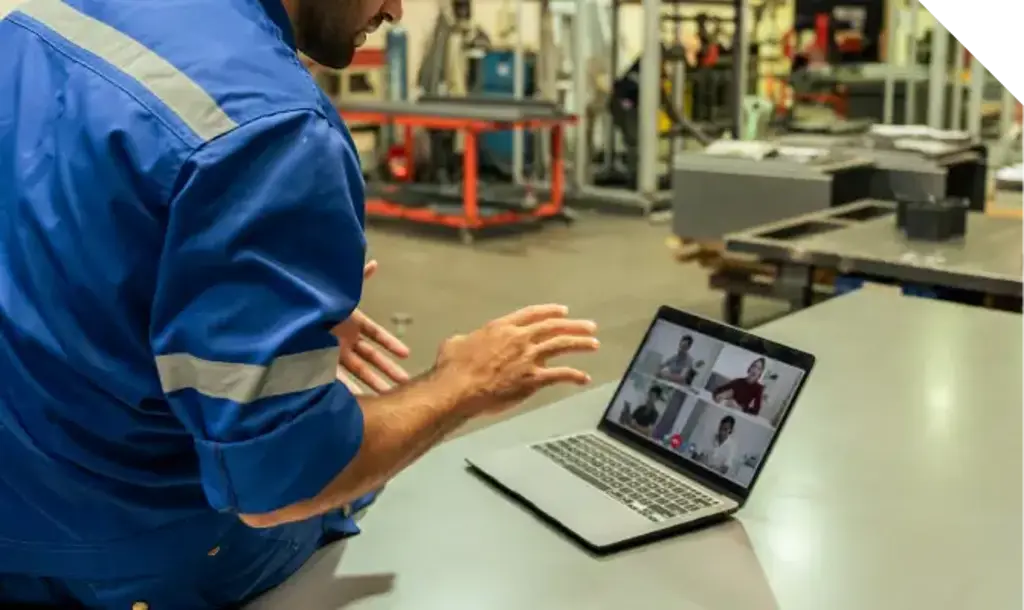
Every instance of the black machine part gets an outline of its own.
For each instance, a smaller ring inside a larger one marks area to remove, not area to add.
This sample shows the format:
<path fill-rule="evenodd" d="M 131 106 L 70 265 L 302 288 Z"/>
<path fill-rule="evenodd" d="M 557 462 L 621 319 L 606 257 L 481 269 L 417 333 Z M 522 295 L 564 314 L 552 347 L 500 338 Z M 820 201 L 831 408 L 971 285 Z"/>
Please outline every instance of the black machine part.
<path fill-rule="evenodd" d="M 437 17 L 425 50 L 424 56 L 417 75 L 417 85 L 420 92 L 427 95 L 440 93 L 441 85 L 445 82 L 444 72 L 448 54 L 448 42 L 455 29 L 454 25 L 443 13 L 439 13 Z"/>
<path fill-rule="evenodd" d="M 969 201 L 962 198 L 949 197 L 940 199 L 930 198 L 903 199 L 897 200 L 896 217 L 897 228 L 910 240 L 941 242 L 964 237 L 966 232 Z"/>

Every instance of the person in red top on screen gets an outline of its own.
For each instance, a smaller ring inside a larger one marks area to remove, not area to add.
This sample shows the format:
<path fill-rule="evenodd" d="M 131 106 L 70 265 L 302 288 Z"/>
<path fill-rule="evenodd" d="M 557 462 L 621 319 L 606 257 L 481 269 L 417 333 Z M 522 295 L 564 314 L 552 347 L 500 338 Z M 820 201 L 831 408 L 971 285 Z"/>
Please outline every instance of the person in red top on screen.
<path fill-rule="evenodd" d="M 766 366 L 766 359 L 759 357 L 750 364 L 745 377 L 734 379 L 720 386 L 713 392 L 712 397 L 717 403 L 726 402 L 748 414 L 757 415 L 761 409 L 764 386 L 759 382 Z"/>

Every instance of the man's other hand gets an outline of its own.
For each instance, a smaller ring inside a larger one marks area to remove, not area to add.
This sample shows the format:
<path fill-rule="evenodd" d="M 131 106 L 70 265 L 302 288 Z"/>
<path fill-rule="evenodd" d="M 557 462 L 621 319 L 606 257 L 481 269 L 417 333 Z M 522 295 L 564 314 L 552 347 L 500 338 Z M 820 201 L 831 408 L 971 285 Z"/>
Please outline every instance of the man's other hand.
<path fill-rule="evenodd" d="M 369 389 L 378 393 L 384 392 L 409 380 L 409 375 L 394 359 L 406 359 L 411 351 L 404 343 L 357 308 L 349 318 L 334 328 L 331 332 L 338 338 L 340 349 L 338 378 L 356 394 L 363 393 L 355 380 L 362 382 Z M 370 279 L 379 267 L 374 259 L 364 266 L 364 281 Z"/>

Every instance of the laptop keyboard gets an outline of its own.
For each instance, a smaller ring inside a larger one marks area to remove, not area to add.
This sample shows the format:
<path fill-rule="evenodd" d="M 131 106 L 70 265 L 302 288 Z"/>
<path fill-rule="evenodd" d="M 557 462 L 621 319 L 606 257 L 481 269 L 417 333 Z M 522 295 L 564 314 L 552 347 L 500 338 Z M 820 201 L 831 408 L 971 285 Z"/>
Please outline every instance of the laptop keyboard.
<path fill-rule="evenodd" d="M 651 466 L 591 434 L 584 434 L 535 444 L 532 448 L 551 459 L 564 468 L 653 522 L 660 522 L 716 505 L 719 501 L 685 482 L 666 475 Z"/>

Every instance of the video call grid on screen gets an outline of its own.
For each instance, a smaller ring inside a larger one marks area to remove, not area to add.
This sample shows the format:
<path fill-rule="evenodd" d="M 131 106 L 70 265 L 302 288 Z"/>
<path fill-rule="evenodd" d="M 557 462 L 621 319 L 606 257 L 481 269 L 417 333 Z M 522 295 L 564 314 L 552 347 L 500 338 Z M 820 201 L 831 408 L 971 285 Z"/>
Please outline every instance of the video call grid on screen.
<path fill-rule="evenodd" d="M 668 448 L 693 462 L 710 469 L 745 487 L 749 486 L 804 373 L 795 367 L 663 320 L 657 320 L 606 415 L 609 421 Z"/>

